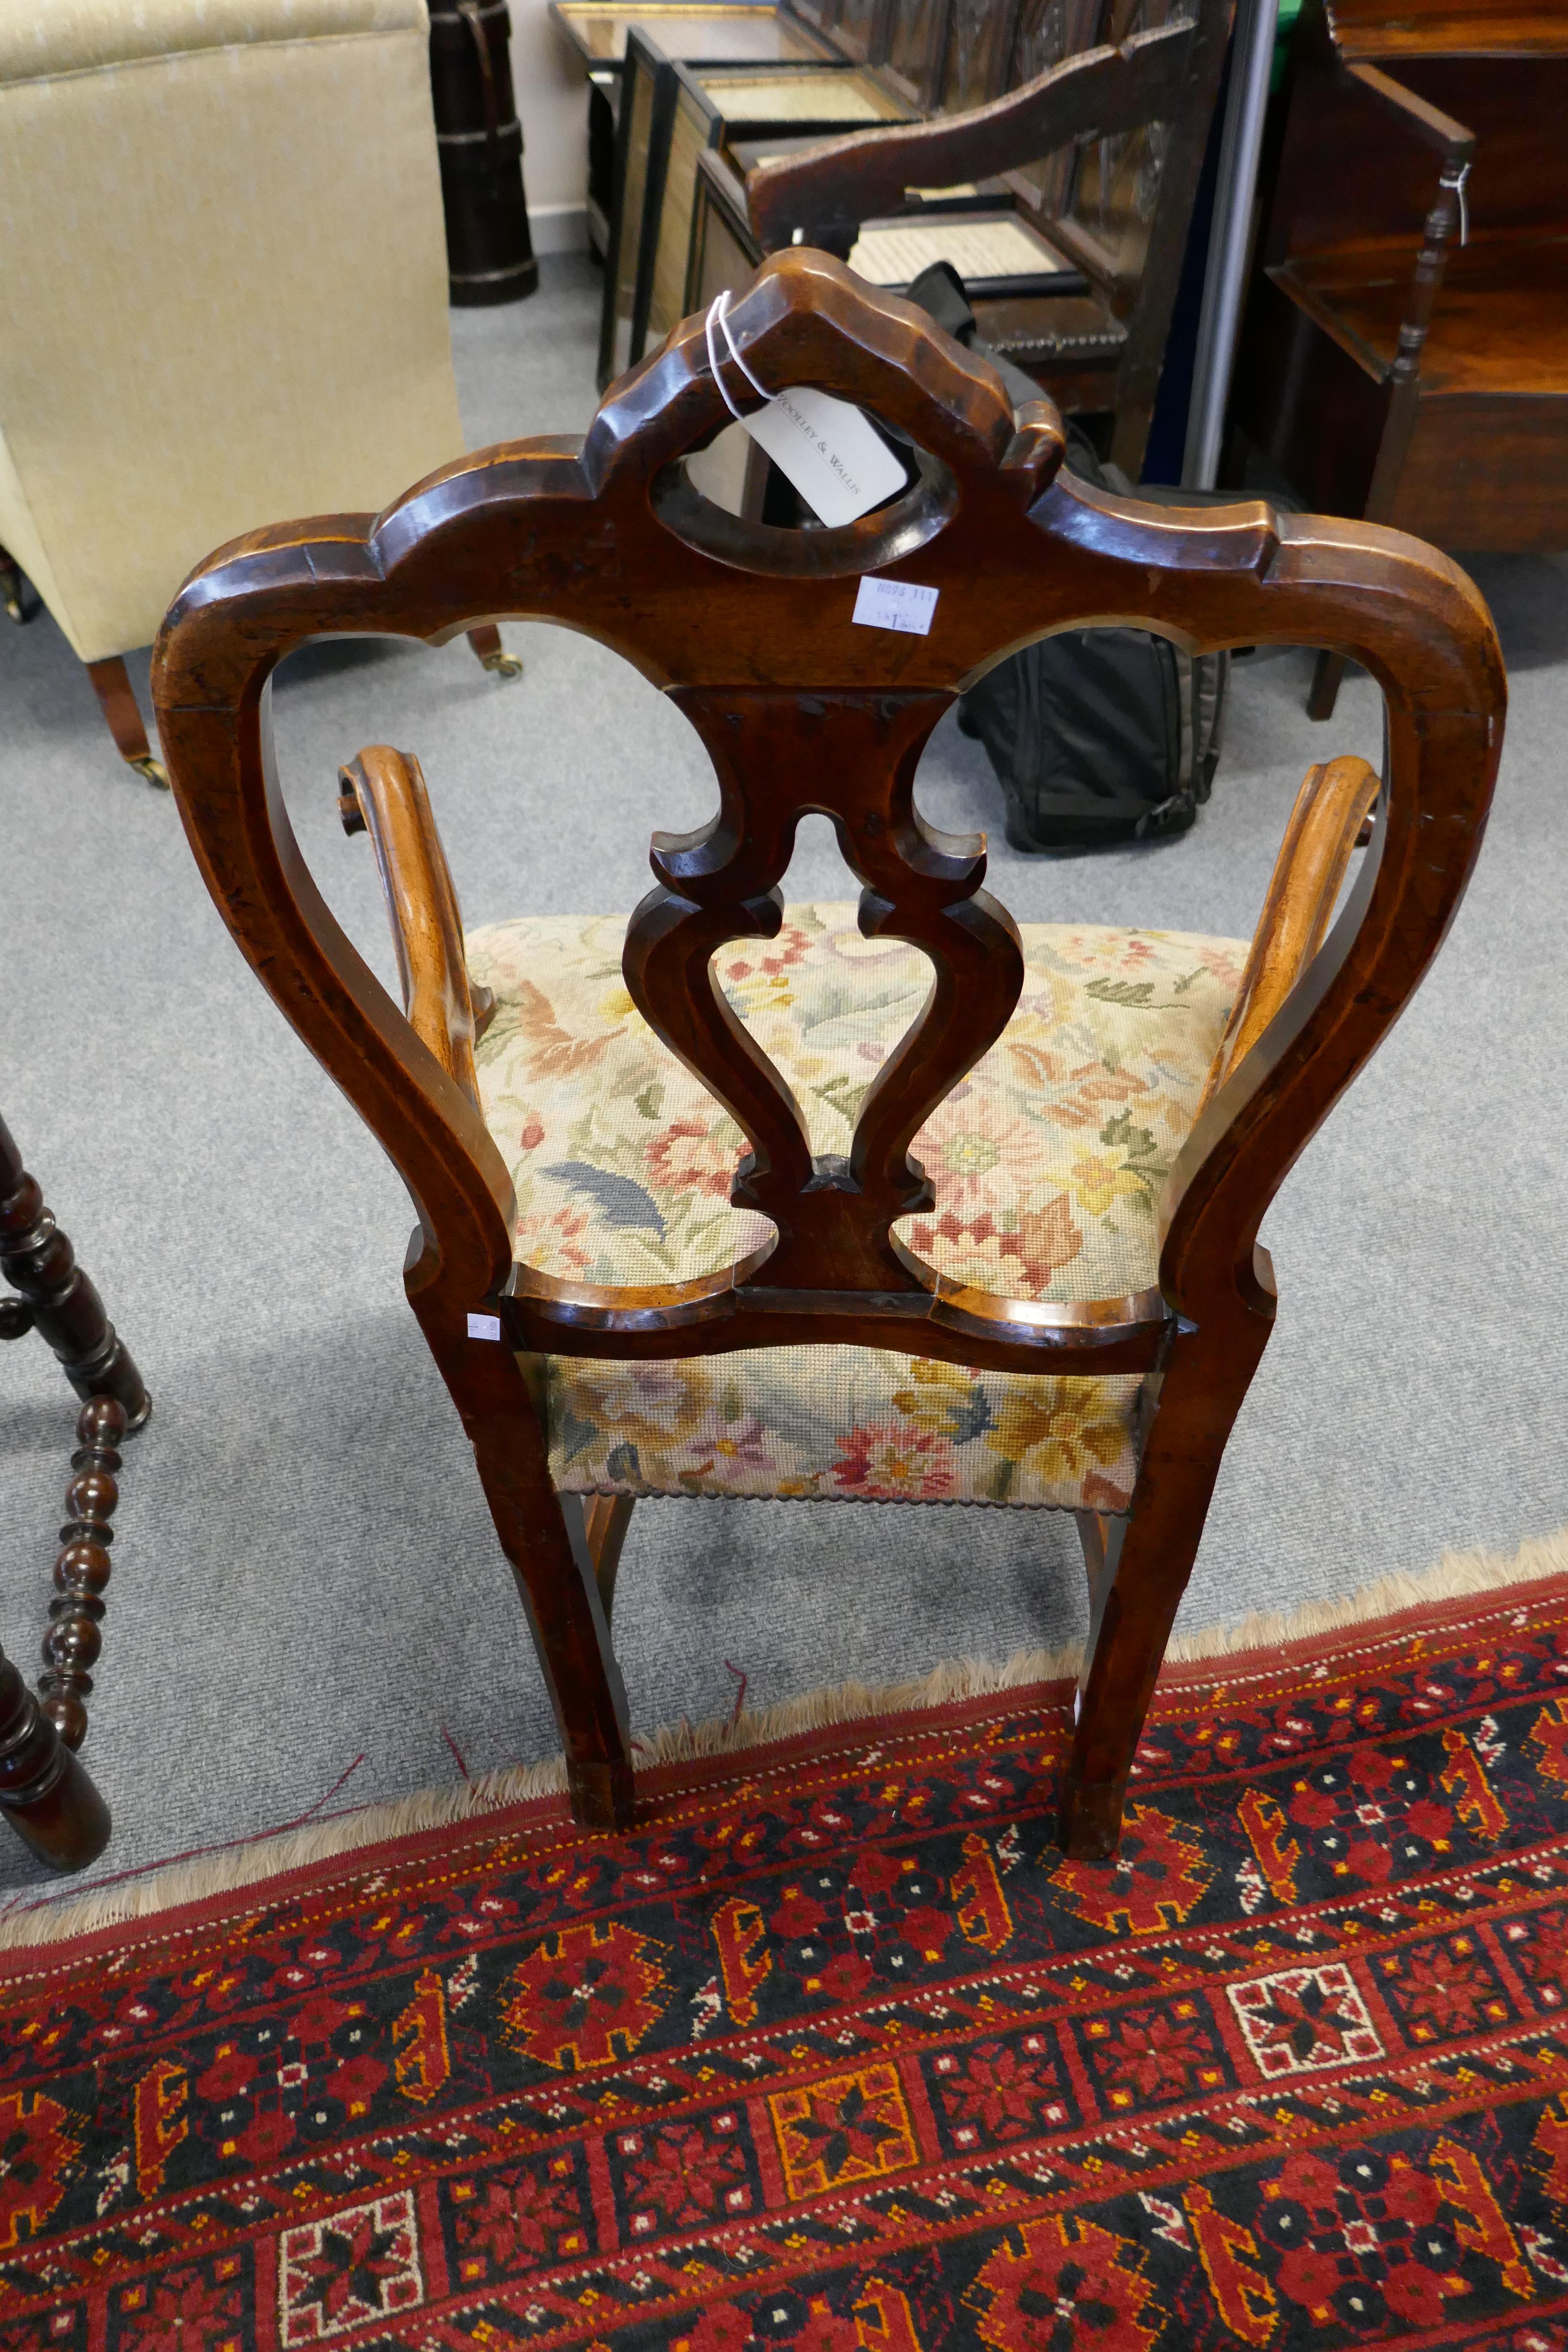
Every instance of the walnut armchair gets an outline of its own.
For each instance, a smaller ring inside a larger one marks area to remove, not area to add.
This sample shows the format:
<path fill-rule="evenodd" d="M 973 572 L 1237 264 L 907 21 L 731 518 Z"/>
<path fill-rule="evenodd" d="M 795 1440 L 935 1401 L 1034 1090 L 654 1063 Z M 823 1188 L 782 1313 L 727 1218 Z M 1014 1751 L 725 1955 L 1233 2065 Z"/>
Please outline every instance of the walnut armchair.
<path fill-rule="evenodd" d="M 762 384 L 814 383 L 878 412 L 922 453 L 909 489 L 853 525 L 803 532 L 745 523 L 698 497 L 682 463 L 729 421 L 697 317 L 617 385 L 585 436 L 497 446 L 434 475 L 387 512 L 284 524 L 222 549 L 186 583 L 159 637 L 154 693 L 182 816 L 215 901 L 262 982 L 383 1143 L 417 1208 L 404 1284 L 467 1433 L 552 1695 L 579 1819 L 607 1829 L 633 1817 L 626 1706 L 607 1630 L 616 1559 L 638 1493 L 895 1494 L 1075 1508 L 1087 1562 L 1092 1619 L 1061 1820 L 1070 1852 L 1112 1853 L 1137 1739 L 1230 1431 L 1271 1329 L 1276 1296 L 1259 1224 L 1286 1171 L 1410 995 L 1444 936 L 1476 856 L 1500 750 L 1504 675 L 1485 606 L 1449 561 L 1394 532 L 1244 506 L 1200 514 L 1109 498 L 1063 472 L 1061 420 L 1044 400 L 1014 415 L 996 375 L 903 301 L 873 296 L 829 256 L 800 248 L 768 260 L 730 312 L 737 346 Z M 1386 776 L 1341 759 L 1308 776 L 1253 944 L 1016 925 L 984 888 L 984 842 L 935 834 L 913 805 L 919 752 L 963 684 L 1021 642 L 1090 620 L 1130 623 L 1198 646 L 1304 641 L 1346 650 L 1377 677 L 1388 702 Z M 368 828 L 385 881 L 407 1005 L 398 1009 L 334 923 L 297 850 L 274 772 L 268 677 L 290 649 L 317 635 L 378 631 L 442 642 L 477 622 L 527 615 L 567 624 L 607 643 L 676 700 L 715 761 L 720 809 L 695 835 L 653 836 L 654 888 L 630 918 L 500 924 L 467 944 L 417 761 L 374 746 L 346 770 L 345 814 Z M 778 888 L 802 815 L 825 814 L 862 889 L 858 908 L 782 909 Z M 938 590 L 928 635 L 852 625 L 859 579 L 870 572 Z M 1071 1096 L 1109 1024 L 1124 1096 L 1095 1140 Z M 1332 930 L 1329 919 L 1373 799 L 1373 839 Z M 1131 1186 L 1158 1212 L 1117 1223 Z M 758 397 L 725 360 L 737 404 Z"/>

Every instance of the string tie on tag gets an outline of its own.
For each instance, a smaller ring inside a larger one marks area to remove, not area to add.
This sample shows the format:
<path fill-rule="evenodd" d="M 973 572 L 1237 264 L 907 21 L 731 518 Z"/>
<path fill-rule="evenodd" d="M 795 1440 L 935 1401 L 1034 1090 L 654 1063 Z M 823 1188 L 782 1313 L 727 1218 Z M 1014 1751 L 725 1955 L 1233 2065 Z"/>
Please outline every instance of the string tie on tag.
<path fill-rule="evenodd" d="M 1471 170 L 1471 163 L 1468 162 L 1457 170 L 1451 165 L 1440 174 L 1439 186 L 1455 193 L 1458 200 L 1459 236 L 1460 247 L 1468 246 L 1469 219 L 1468 215 L 1467 185 Z"/>
<path fill-rule="evenodd" d="M 752 388 L 765 403 L 772 403 L 779 395 L 768 391 L 757 379 L 738 350 L 727 315 L 731 295 L 727 288 L 716 296 L 706 315 L 705 331 L 709 367 L 726 404 L 736 422 L 744 424 L 745 420 L 731 396 L 724 379 L 716 343 L 716 327 L 722 329 L 730 359 Z"/>

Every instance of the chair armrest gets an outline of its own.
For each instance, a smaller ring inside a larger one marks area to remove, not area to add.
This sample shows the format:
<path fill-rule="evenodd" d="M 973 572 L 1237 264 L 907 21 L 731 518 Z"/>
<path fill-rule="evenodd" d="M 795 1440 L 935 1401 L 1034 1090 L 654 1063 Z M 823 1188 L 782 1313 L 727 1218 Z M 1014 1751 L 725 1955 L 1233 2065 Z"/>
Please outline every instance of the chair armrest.
<path fill-rule="evenodd" d="M 1183 21 L 1068 58 L 1018 90 L 963 115 L 871 132 L 860 131 L 806 152 L 755 166 L 747 182 L 747 209 L 764 253 L 798 240 L 847 256 L 862 220 L 903 209 L 907 187 L 941 187 L 1019 168 L 1093 130 L 1104 136 L 1156 120 L 1177 101 L 1195 35 L 1194 26 Z"/>
<path fill-rule="evenodd" d="M 476 1106 L 480 1102 L 473 1046 L 495 1012 L 491 992 L 473 986 L 468 978 L 458 901 L 418 760 L 385 745 L 369 746 L 340 772 L 340 808 L 346 832 L 368 831 L 380 873 L 401 977 L 405 1013 L 415 1034 Z"/>
<path fill-rule="evenodd" d="M 1476 136 L 1469 128 L 1377 68 L 1359 62 L 1346 68 L 1348 79 L 1393 112 L 1417 139 L 1445 156 L 1453 156 L 1468 162 L 1473 152 Z"/>
<path fill-rule="evenodd" d="M 1356 840 L 1381 789 L 1378 774 L 1362 758 L 1343 757 L 1309 770 L 1296 801 L 1281 845 L 1232 1013 L 1211 1066 L 1198 1108 L 1199 1114 L 1266 1029 L 1321 948 Z"/>
<path fill-rule="evenodd" d="M 1332 50 L 1318 17 L 1306 27 L 1307 40 L 1296 61 L 1296 79 L 1261 253 L 1264 267 L 1311 266 L 1315 257 L 1343 248 L 1353 252 L 1367 240 L 1416 239 L 1410 257 L 1413 268 L 1424 228 L 1445 184 L 1455 190 L 1475 151 L 1474 131 L 1380 68 L 1368 65 L 1344 66 Z"/>

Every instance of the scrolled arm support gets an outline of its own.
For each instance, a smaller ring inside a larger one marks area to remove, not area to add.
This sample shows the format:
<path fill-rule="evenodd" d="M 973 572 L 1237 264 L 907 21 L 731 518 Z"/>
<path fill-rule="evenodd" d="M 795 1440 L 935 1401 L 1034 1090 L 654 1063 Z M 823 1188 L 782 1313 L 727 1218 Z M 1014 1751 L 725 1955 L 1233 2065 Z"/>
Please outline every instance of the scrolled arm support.
<path fill-rule="evenodd" d="M 477 1108 L 479 1097 L 473 1046 L 494 1012 L 494 998 L 469 982 L 458 901 L 420 765 L 412 755 L 379 744 L 368 747 L 339 772 L 345 829 L 367 831 L 376 857 L 400 971 L 405 1011 L 416 1034 Z"/>
<path fill-rule="evenodd" d="M 1377 798 L 1381 781 L 1365 761 L 1352 757 L 1317 765 L 1308 772 L 1289 820 L 1230 1018 L 1215 1055 L 1199 1104 L 1200 1114 L 1222 1083 L 1261 1036 L 1320 950 L 1360 832 Z"/>

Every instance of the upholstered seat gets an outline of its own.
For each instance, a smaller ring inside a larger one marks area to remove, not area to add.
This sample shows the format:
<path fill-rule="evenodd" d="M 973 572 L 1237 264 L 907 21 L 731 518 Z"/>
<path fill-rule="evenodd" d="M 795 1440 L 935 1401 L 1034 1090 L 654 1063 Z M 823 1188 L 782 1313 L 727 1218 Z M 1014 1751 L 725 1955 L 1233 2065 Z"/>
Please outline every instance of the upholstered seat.
<path fill-rule="evenodd" d="M 903 1221 L 900 1237 L 941 1273 L 1010 1297 L 1065 1300 L 1118 1297 L 1156 1280 L 1155 1197 L 1188 1129 L 1242 973 L 1245 941 L 1066 926 L 1023 926 L 1026 984 L 1006 1034 L 922 1129 L 914 1148 L 936 1190 L 934 1213 Z M 971 1370 L 883 1350 L 815 1346 L 633 1363 L 550 1358 L 548 1381 L 550 1471 L 562 1491 L 810 1496 L 1010 1503 L 1122 1512 L 1131 1497 L 1135 1377 L 1092 1380 Z M 681 1281 L 728 1265 L 768 1239 L 768 1222 L 728 1204 L 741 1132 L 636 1013 L 621 977 L 624 919 L 546 917 L 493 926 L 468 935 L 469 974 L 496 992 L 497 1012 L 476 1054 L 483 1112 L 517 1192 L 517 1257 L 551 1276 L 603 1285 Z M 930 982 L 925 958 L 903 943 L 862 939 L 852 903 L 790 908 L 777 940 L 732 943 L 715 961 L 727 999 L 790 1082 L 819 1153 L 845 1153 L 858 1108 L 878 1067 L 917 1016 Z"/>

